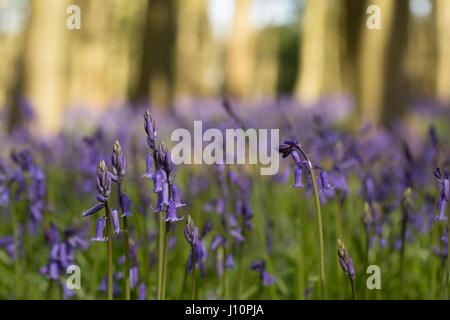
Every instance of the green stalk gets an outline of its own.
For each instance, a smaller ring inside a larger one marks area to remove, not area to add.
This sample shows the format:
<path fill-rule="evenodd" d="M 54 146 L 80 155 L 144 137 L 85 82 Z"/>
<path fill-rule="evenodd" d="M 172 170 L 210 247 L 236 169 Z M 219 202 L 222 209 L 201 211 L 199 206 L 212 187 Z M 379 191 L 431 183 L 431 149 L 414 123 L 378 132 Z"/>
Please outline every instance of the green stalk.
<path fill-rule="evenodd" d="M 164 247 L 163 249 L 164 243 L 164 230 L 163 217 L 163 213 L 159 211 L 158 222 L 158 291 L 157 289 L 158 295 L 158 300 L 161 300 L 162 287 L 163 271 L 163 261 Z"/>
<path fill-rule="evenodd" d="M 19 248 L 18 246 L 19 240 L 18 217 L 17 216 L 18 214 L 17 205 L 14 201 L 14 208 L 12 211 L 12 223 L 13 231 L 14 253 L 14 271 L 15 275 L 16 295 L 16 299 L 20 299 L 22 295 L 21 288 L 22 288 L 21 279 L 22 279 L 20 269 L 21 269 L 20 265 Z"/>
<path fill-rule="evenodd" d="M 108 267 L 108 285 L 107 292 L 108 300 L 112 300 L 113 298 L 113 274 L 112 253 L 112 240 L 111 219 L 111 215 L 109 206 L 107 202 L 106 203 L 105 208 L 105 212 L 107 227 L 107 245 Z"/>
<path fill-rule="evenodd" d="M 407 213 L 405 213 L 402 220 L 401 247 L 400 251 L 399 278 L 399 294 L 398 298 L 400 299 L 403 298 L 403 294 L 404 266 L 405 246 L 406 231 L 407 221 Z"/>
<path fill-rule="evenodd" d="M 192 265 L 193 269 L 192 274 L 193 274 L 192 279 L 192 300 L 195 300 L 196 286 L 196 264 L 194 248 L 192 248 Z"/>
<path fill-rule="evenodd" d="M 166 289 L 167 271 L 167 261 L 169 245 L 170 229 L 170 221 L 165 222 L 165 230 L 164 247 L 163 264 L 162 275 L 162 279 L 161 300 L 165 300 Z"/>
<path fill-rule="evenodd" d="M 306 161 L 307 161 L 308 167 L 312 181 L 315 199 L 316 211 L 318 229 L 319 245 L 320 269 L 321 298 L 322 300 L 326 299 L 325 288 L 325 272 L 324 255 L 323 232 L 322 220 L 321 211 L 320 200 L 316 181 L 313 167 L 308 157 L 301 147 L 297 145 L 297 148 L 302 154 Z"/>
<path fill-rule="evenodd" d="M 448 204 L 447 203 L 448 214 L 447 223 L 448 229 L 448 233 L 447 238 L 448 236 L 447 245 L 447 284 L 446 299 L 449 299 L 450 297 L 449 291 L 450 281 L 450 236 L 449 238 L 450 232 L 450 205 Z"/>
<path fill-rule="evenodd" d="M 123 232 L 124 236 L 123 238 L 124 242 L 125 258 L 125 298 L 126 300 L 130 300 L 130 263 L 129 242 L 128 227 L 127 216 L 123 216 Z M 120 198 L 120 203 L 122 214 L 124 214 L 122 199 L 124 193 L 123 190 L 123 186 L 120 176 L 118 182 L 118 183 Z"/>
<path fill-rule="evenodd" d="M 350 277 L 349 277 L 351 284 L 353 296 L 354 300 L 357 300 L 357 296 L 355 284 L 354 280 Z"/>

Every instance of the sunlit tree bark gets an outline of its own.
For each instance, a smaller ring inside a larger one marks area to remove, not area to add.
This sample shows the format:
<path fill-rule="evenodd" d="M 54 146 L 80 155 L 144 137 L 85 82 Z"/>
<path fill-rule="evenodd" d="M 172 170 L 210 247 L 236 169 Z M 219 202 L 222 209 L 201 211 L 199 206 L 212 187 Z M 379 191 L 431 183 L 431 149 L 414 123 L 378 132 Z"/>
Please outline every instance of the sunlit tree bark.
<path fill-rule="evenodd" d="M 30 98 L 34 105 L 37 112 L 39 126 L 42 133 L 47 134 L 56 132 L 61 126 L 61 117 L 62 109 L 65 103 L 67 87 L 66 79 L 67 63 L 67 53 L 66 48 L 67 40 L 66 17 L 65 10 L 68 5 L 68 1 L 36 0 L 31 1 L 31 8 L 32 8 L 28 33 L 27 46 L 25 54 L 24 79 L 25 95 Z"/>
<path fill-rule="evenodd" d="M 253 34 L 250 22 L 250 11 L 252 0 L 235 0 L 235 9 L 232 33 L 228 43 L 226 63 L 226 69 L 225 92 L 231 96 L 241 98 L 248 96 L 251 88 L 252 75 L 253 69 Z"/>
<path fill-rule="evenodd" d="M 305 5 L 304 12 L 300 25 L 300 34 L 301 38 L 300 53 L 300 59 L 298 75 L 296 87 L 296 95 L 300 100 L 306 104 L 311 104 L 315 102 L 321 94 L 323 87 L 323 80 L 325 68 L 325 43 L 326 33 L 328 0 L 308 0 Z"/>
<path fill-rule="evenodd" d="M 369 121 L 377 125 L 384 124 L 390 125 L 402 114 L 405 104 L 406 85 L 404 71 L 404 60 L 407 36 L 408 0 L 374 0 L 368 1 L 367 5 L 373 4 L 379 6 L 381 15 L 381 29 L 370 29 L 365 26 L 362 36 L 358 67 L 359 91 L 358 102 L 362 123 Z"/>
<path fill-rule="evenodd" d="M 175 16 L 175 0 L 147 0 L 146 14 L 143 26 L 142 35 L 142 40 L 140 40 L 143 44 L 140 55 L 137 81 L 131 81 L 132 85 L 129 89 L 130 98 L 135 101 L 150 99 L 156 105 L 162 105 L 171 104 L 173 99 L 174 79 L 174 52 L 176 31 Z"/>
<path fill-rule="evenodd" d="M 214 62 L 213 57 L 214 44 L 212 41 L 212 35 L 207 15 L 208 1 L 204 0 L 190 1 L 178 0 L 177 11 L 176 60 L 176 87 L 175 91 L 177 95 L 185 96 L 190 95 L 199 95 L 212 94 L 212 90 L 210 78 L 211 67 Z"/>
<path fill-rule="evenodd" d="M 437 75 L 436 94 L 441 101 L 449 105 L 450 99 L 450 27 L 450 1 L 444 0 L 436 0 L 436 10 L 437 54 Z"/>

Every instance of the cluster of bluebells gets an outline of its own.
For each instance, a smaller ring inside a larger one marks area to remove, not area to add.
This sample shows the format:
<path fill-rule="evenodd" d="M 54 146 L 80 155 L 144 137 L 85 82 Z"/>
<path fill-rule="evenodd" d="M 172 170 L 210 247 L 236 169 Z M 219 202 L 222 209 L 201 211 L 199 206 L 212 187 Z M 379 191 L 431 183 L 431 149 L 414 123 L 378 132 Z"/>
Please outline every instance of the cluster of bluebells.
<path fill-rule="evenodd" d="M 186 220 L 184 230 L 184 235 L 187 241 L 191 247 L 191 250 L 188 258 L 187 271 L 189 274 L 192 273 L 193 267 L 193 256 L 195 256 L 195 267 L 200 269 L 201 274 L 204 275 L 205 271 L 205 262 L 208 256 L 208 255 L 204 241 L 205 236 L 212 230 L 213 226 L 213 222 L 209 220 L 204 224 L 200 234 L 196 225 L 195 227 L 193 221 L 189 215 Z"/>
<path fill-rule="evenodd" d="M 59 281 L 66 272 L 68 267 L 74 264 L 75 254 L 76 250 L 85 251 L 89 245 L 89 242 L 85 240 L 85 228 L 80 228 L 82 229 L 71 227 L 64 229 L 64 239 L 61 240 L 59 228 L 55 225 L 51 225 L 45 232 L 45 239 L 50 248 L 47 265 L 46 265 L 40 269 L 40 273 L 50 280 Z M 61 284 L 63 291 L 64 298 L 71 298 L 77 293 L 71 290 L 62 282 Z"/>
<path fill-rule="evenodd" d="M 301 188 L 306 186 L 302 181 L 303 173 L 309 164 L 307 159 L 301 159 L 301 155 L 305 154 L 301 150 L 300 141 L 295 137 L 291 139 L 285 140 L 283 144 L 279 146 L 279 151 L 282 155 L 283 158 L 287 158 L 290 154 L 293 160 L 295 165 L 294 176 L 294 184 L 290 187 L 294 188 L 298 187 Z M 321 191 L 333 190 L 334 187 L 329 181 L 327 172 L 320 166 L 313 165 L 312 168 L 315 170 L 319 170 L 320 181 L 322 187 Z"/>
<path fill-rule="evenodd" d="M 93 214 L 99 211 L 107 205 L 111 191 L 111 175 L 108 171 L 105 162 L 101 161 L 99 165 L 97 170 L 96 183 L 98 193 L 96 198 L 97 198 L 98 203 L 83 213 L 82 216 L 85 217 Z M 104 231 L 107 221 L 106 222 L 107 216 L 102 216 L 97 220 L 96 227 L 96 233 L 95 237 L 91 238 L 91 241 L 97 241 L 104 242 L 108 240 L 108 238 L 103 236 Z M 118 234 L 121 230 L 117 210 L 111 207 L 111 218 L 113 223 L 114 229 L 114 233 Z"/>
<path fill-rule="evenodd" d="M 183 219 L 183 217 L 179 218 L 177 216 L 176 209 L 185 206 L 180 200 L 180 196 L 178 186 L 173 183 L 174 177 L 174 166 L 171 158 L 171 154 L 168 148 L 162 144 L 156 147 L 156 142 L 157 132 L 154 119 L 153 121 L 148 110 L 144 114 L 144 127 L 147 137 L 147 142 L 151 152 L 146 158 L 146 173 L 142 176 L 153 179 L 153 192 L 157 194 L 157 202 L 154 209 L 154 213 L 165 212 L 165 217 L 162 218 L 167 222 L 173 223 Z M 156 170 L 153 169 L 155 165 Z"/>
<path fill-rule="evenodd" d="M 349 257 L 348 252 L 343 242 L 339 239 L 337 241 L 338 252 L 339 262 L 343 272 L 353 280 L 355 279 L 355 271 L 352 259 Z"/>
<path fill-rule="evenodd" d="M 274 283 L 276 279 L 275 277 L 269 274 L 266 270 L 266 264 L 265 260 L 261 260 L 263 261 L 253 261 L 250 267 L 250 270 L 256 271 L 260 273 L 260 280 L 263 286 L 267 287 Z"/>

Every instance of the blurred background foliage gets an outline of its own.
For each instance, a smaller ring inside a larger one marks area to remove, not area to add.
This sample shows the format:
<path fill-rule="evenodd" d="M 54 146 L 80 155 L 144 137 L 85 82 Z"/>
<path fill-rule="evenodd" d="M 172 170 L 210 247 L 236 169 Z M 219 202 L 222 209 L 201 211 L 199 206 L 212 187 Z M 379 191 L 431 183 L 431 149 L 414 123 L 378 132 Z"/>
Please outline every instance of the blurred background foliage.
<path fill-rule="evenodd" d="M 450 97 L 450 1 L 445 0 L 147 0 L 0 0 L 0 108 L 7 111 L 6 130 L 13 130 L 24 116 L 20 101 L 25 96 L 37 112 L 36 131 L 46 134 L 56 133 L 61 128 L 64 110 L 70 106 L 83 106 L 100 110 L 118 101 L 131 107 L 149 102 L 156 107 L 172 109 L 183 99 L 230 97 L 240 101 L 274 101 L 285 96 L 294 96 L 304 105 L 314 107 L 323 96 L 351 96 L 355 109 L 354 125 L 369 121 L 377 125 L 393 125 L 397 119 L 410 115 L 409 110 L 417 100 L 429 107 L 448 104 Z M 81 30 L 66 29 L 67 8 L 72 3 L 81 8 Z M 381 30 L 369 30 L 366 26 L 368 5 L 377 4 L 381 10 Z"/>

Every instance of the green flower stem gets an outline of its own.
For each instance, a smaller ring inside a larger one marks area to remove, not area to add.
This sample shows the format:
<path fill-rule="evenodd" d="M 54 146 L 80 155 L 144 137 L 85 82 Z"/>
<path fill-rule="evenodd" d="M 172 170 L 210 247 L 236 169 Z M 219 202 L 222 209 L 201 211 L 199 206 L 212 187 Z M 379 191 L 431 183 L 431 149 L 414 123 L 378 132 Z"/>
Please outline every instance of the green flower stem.
<path fill-rule="evenodd" d="M 13 239 L 14 247 L 14 271 L 15 277 L 16 295 L 16 299 L 20 299 L 22 295 L 22 282 L 20 261 L 19 252 L 19 237 L 18 214 L 18 206 L 15 201 L 12 206 L 13 207 L 12 214 Z"/>
<path fill-rule="evenodd" d="M 127 220 L 127 216 L 123 216 L 123 236 L 125 255 L 125 276 L 124 274 L 125 280 L 125 298 L 126 300 L 130 300 L 130 262 L 129 243 L 128 224 Z M 121 179 L 119 178 L 118 184 L 120 197 L 119 201 L 120 203 L 122 214 L 124 213 L 122 198 L 124 194 L 123 189 L 123 185 Z"/>
<path fill-rule="evenodd" d="M 401 241 L 400 257 L 399 270 L 399 294 L 398 298 L 401 299 L 403 298 L 403 293 L 404 267 L 405 247 L 406 230 L 408 217 L 407 213 L 405 213 L 402 220 Z"/>
<path fill-rule="evenodd" d="M 450 297 L 449 291 L 450 281 L 450 236 L 449 238 L 450 232 L 450 205 L 448 204 L 447 203 L 448 215 L 447 219 L 448 233 L 449 231 L 447 238 L 448 236 L 447 245 L 447 284 L 446 299 L 449 299 Z"/>
<path fill-rule="evenodd" d="M 113 274 L 112 253 L 112 240 L 111 219 L 111 214 L 109 206 L 107 202 L 106 201 L 105 210 L 105 214 L 107 226 L 107 246 L 108 268 L 108 282 L 107 292 L 108 300 L 112 300 L 113 298 Z"/>
<path fill-rule="evenodd" d="M 349 277 L 351 284 L 353 296 L 354 300 L 358 300 L 357 298 L 357 294 L 355 285 L 355 281 L 350 277 Z"/>
<path fill-rule="evenodd" d="M 325 272 L 324 255 L 323 232 L 322 220 L 321 211 L 320 200 L 316 181 L 314 171 L 312 164 L 307 155 L 299 145 L 297 148 L 302 154 L 306 161 L 307 161 L 308 167 L 312 181 L 315 199 L 316 210 L 317 222 L 318 226 L 319 246 L 320 268 L 320 273 L 321 295 L 321 299 L 326 299 L 325 288 Z"/>
<path fill-rule="evenodd" d="M 171 223 L 172 222 L 168 221 L 165 223 L 165 227 L 164 248 L 163 263 L 162 276 L 162 280 L 161 299 L 165 301 L 166 295 L 166 290 L 167 270 L 167 260 L 169 247 L 170 229 Z"/>
<path fill-rule="evenodd" d="M 196 288 L 196 264 L 194 248 L 192 248 L 192 269 L 193 267 L 192 276 L 192 300 L 195 300 Z"/>
<path fill-rule="evenodd" d="M 159 211 L 158 220 L 158 272 L 158 297 L 157 295 L 158 300 L 161 300 L 162 287 L 163 271 L 163 265 L 164 243 L 164 232 L 163 213 Z"/>

